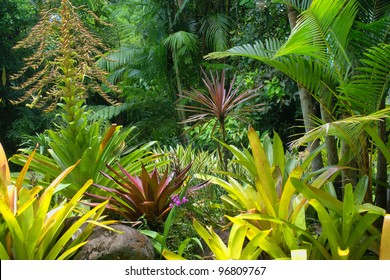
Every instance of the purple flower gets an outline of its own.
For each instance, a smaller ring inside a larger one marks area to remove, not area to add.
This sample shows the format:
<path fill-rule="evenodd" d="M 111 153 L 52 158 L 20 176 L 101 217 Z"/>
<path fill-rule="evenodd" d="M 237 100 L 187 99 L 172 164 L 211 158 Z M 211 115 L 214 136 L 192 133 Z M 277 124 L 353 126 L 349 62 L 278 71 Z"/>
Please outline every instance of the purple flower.
<path fill-rule="evenodd" d="M 173 202 L 169 204 L 170 208 L 173 208 L 175 206 L 179 206 L 188 202 L 190 201 L 184 196 L 181 200 L 179 196 L 179 195 L 175 194 L 177 195 L 172 195 L 171 197 L 172 201 Z"/>

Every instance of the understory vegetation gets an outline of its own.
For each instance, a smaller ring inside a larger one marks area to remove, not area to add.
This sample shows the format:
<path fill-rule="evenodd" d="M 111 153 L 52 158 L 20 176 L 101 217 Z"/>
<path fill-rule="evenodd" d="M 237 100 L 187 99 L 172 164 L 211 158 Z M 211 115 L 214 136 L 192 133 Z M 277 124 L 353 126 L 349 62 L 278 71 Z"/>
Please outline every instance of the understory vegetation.
<path fill-rule="evenodd" d="M 157 259 L 177 260 L 243 260 L 264 259 L 345 260 L 390 259 L 390 246 L 389 118 L 390 68 L 390 3 L 385 0 L 242 0 L 238 1 L 138 0 L 69 0 L 47 1 L 5 0 L 0 9 L 0 68 L 2 75 L 0 91 L 0 259 L 72 259 L 96 227 L 114 230 L 110 225 L 121 222 L 132 226 L 151 240 Z M 79 217 L 71 227 L 64 227 L 70 217 Z"/>

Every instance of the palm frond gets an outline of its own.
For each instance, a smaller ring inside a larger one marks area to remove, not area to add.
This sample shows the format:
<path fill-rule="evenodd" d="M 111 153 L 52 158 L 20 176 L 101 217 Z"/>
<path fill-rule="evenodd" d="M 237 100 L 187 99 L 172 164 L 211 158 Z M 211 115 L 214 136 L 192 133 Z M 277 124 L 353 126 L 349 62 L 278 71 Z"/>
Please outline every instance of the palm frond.
<path fill-rule="evenodd" d="M 225 51 L 213 52 L 205 56 L 206 59 L 218 59 L 233 56 L 237 56 L 250 58 L 258 60 L 267 63 L 271 61 L 277 51 L 283 44 L 279 39 L 273 38 L 265 39 L 264 43 L 260 41 L 256 41 L 253 45 L 251 44 L 247 44 L 240 46 L 236 46 Z"/>
<path fill-rule="evenodd" d="M 222 51 L 228 48 L 229 37 L 229 33 L 232 24 L 230 19 L 228 16 L 221 14 L 210 14 L 204 17 L 203 22 L 200 29 L 200 33 L 204 35 L 206 40 L 207 45 L 211 48 L 216 51 Z"/>
<path fill-rule="evenodd" d="M 341 68 L 339 61 L 340 57 L 348 62 L 349 60 L 345 51 L 348 35 L 352 26 L 357 10 L 357 6 L 355 1 L 335 0 L 324 1 L 318 0 L 314 0 L 307 11 L 306 9 L 300 16 L 295 27 L 292 31 L 288 40 L 277 52 L 276 57 L 283 56 L 291 54 L 309 56 L 324 62 L 325 63 L 333 63 L 335 67 Z"/>
<path fill-rule="evenodd" d="M 366 22 L 370 22 L 375 21 L 381 18 L 386 15 L 388 16 L 390 12 L 390 2 L 387 0 L 360 0 L 358 1 L 362 11 L 361 16 L 363 21 Z"/>
<path fill-rule="evenodd" d="M 258 60 L 273 67 L 287 75 L 311 93 L 316 93 L 320 94 L 330 89 L 335 90 L 340 81 L 338 74 L 333 67 L 327 64 L 317 63 L 317 61 L 300 56 L 292 55 L 274 58 L 274 55 L 281 46 L 282 42 L 276 39 L 268 39 L 263 43 L 259 41 L 252 45 L 249 44 L 241 46 L 234 47 L 224 52 L 215 52 L 206 56 L 206 59 L 222 58 L 229 56 L 237 56 L 246 57 Z"/>
<path fill-rule="evenodd" d="M 356 22 L 355 26 L 351 33 L 351 45 L 355 52 L 359 54 L 359 50 L 363 51 L 366 49 L 376 46 L 381 43 L 386 42 L 390 36 L 390 16 L 388 16 L 371 22 Z"/>
<path fill-rule="evenodd" d="M 179 31 L 170 35 L 164 40 L 164 44 L 167 46 L 179 56 L 183 56 L 188 54 L 196 50 L 197 48 L 197 42 L 198 40 L 196 35 L 189 32 L 183 31 Z"/>
<path fill-rule="evenodd" d="M 379 109 L 379 104 L 385 97 L 389 95 L 390 81 L 390 44 L 380 44 L 379 46 L 369 49 L 365 54 L 365 58 L 361 60 L 362 66 L 357 68 L 358 74 L 354 76 L 352 82 L 341 87 L 342 96 L 339 96 L 339 99 L 343 100 L 346 107 L 357 112 L 364 115 L 370 113 Z"/>
<path fill-rule="evenodd" d="M 317 139 L 322 139 L 328 136 L 334 136 L 346 142 L 351 149 L 355 155 L 360 155 L 359 154 L 364 147 L 361 146 L 363 142 L 359 141 L 363 138 L 361 137 L 367 138 L 367 132 L 370 127 L 376 122 L 389 117 L 390 108 L 378 111 L 366 116 L 356 116 L 347 118 L 333 122 L 329 123 L 325 123 L 318 126 L 308 132 L 303 136 L 296 140 L 290 143 L 290 147 L 299 147 L 312 142 Z"/>

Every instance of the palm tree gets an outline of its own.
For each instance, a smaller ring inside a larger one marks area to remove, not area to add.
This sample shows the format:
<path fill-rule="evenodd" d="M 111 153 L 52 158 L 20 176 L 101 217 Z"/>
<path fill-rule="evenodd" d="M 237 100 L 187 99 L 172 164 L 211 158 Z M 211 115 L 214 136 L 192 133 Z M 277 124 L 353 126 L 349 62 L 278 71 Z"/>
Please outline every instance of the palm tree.
<path fill-rule="evenodd" d="M 133 84 L 141 80 L 149 86 L 155 88 L 170 99 L 173 105 L 180 106 L 179 96 L 184 90 L 201 83 L 201 76 L 200 69 L 203 62 L 202 57 L 205 53 L 222 50 L 228 48 L 229 36 L 233 24 L 225 10 L 228 6 L 229 0 L 223 6 L 220 1 L 190 1 L 134 0 L 129 2 L 128 6 L 119 5 L 114 13 L 120 20 L 119 34 L 122 39 L 120 47 L 115 51 L 107 55 L 108 60 L 103 59 L 98 63 L 111 73 L 111 81 L 117 83 L 121 81 L 125 84 Z M 178 122 L 183 121 L 186 117 L 183 111 L 178 111 L 176 118 Z M 131 38 L 127 34 L 132 34 Z"/>
<path fill-rule="evenodd" d="M 382 59 L 388 58 L 387 47 L 377 43 L 386 41 L 389 30 L 389 4 L 379 0 L 381 13 L 373 12 L 376 16 L 381 15 L 380 19 L 374 18 L 369 22 L 359 22 L 361 15 L 365 15 L 363 7 L 370 7 L 367 3 L 373 1 L 338 0 L 324 1 L 315 0 L 310 1 L 280 1 L 296 7 L 303 2 L 307 3 L 311 2 L 309 7 L 300 14 L 297 24 L 286 42 L 281 42 L 275 39 L 269 39 L 264 42 L 257 42 L 253 45 L 246 45 L 232 48 L 224 52 L 211 53 L 207 58 L 218 58 L 230 56 L 241 56 L 253 58 L 272 66 L 288 75 L 309 92 L 321 105 L 321 122 L 325 130 L 312 129 L 300 140 L 311 141 L 329 136 L 330 127 L 335 127 L 334 134 L 340 139 L 344 139 L 351 130 L 344 131 L 339 121 L 346 120 L 355 123 L 350 117 L 365 116 L 365 121 L 370 121 L 370 127 L 380 117 L 387 116 L 385 111 L 381 111 L 380 115 L 370 116 L 383 107 L 374 106 L 369 110 L 362 111 L 355 103 L 356 96 L 349 93 L 357 88 L 348 85 L 353 84 L 358 85 L 365 81 L 374 79 L 374 75 L 384 74 L 383 79 L 376 82 L 381 83 L 382 87 L 372 88 L 363 88 L 359 96 L 375 102 L 375 104 L 383 104 L 383 97 L 388 95 L 389 78 L 386 71 L 387 67 L 380 67 Z M 343 141 L 354 153 L 354 159 L 364 159 L 367 155 L 368 149 L 363 148 L 359 149 L 360 154 L 352 148 L 368 144 L 370 136 L 378 148 L 383 147 L 383 141 L 365 129 L 365 140 L 359 144 L 360 138 L 347 138 L 353 142 Z M 369 56 L 371 59 L 359 60 L 362 52 L 353 50 L 353 45 L 359 44 L 365 47 L 363 52 L 378 52 L 383 49 L 381 57 Z M 366 173 L 371 169 L 366 161 L 361 167 L 361 172 Z M 352 162 L 350 157 L 347 161 L 345 154 L 339 153 L 341 157 L 340 161 Z M 361 68 L 357 68 L 362 62 L 368 64 Z M 355 129 L 364 127 L 354 125 Z M 360 35 L 365 32 L 365 36 Z"/>

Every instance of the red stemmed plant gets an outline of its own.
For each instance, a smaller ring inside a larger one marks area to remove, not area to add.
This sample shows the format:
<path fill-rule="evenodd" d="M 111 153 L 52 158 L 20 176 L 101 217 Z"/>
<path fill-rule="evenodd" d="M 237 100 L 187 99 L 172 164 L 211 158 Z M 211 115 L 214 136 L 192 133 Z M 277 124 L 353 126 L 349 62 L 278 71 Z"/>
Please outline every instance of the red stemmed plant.
<path fill-rule="evenodd" d="M 197 103 L 196 105 L 188 104 L 182 106 L 178 109 L 193 114 L 183 121 L 183 123 L 195 123 L 194 126 L 207 124 L 210 120 L 217 119 L 213 128 L 213 133 L 218 125 L 221 132 L 222 142 L 226 143 L 226 122 L 228 117 L 232 117 L 245 122 L 248 120 L 244 117 L 247 113 L 260 110 L 262 104 L 252 104 L 244 103 L 258 96 L 258 94 L 254 94 L 255 90 L 249 90 L 239 93 L 237 89 L 232 89 L 235 81 L 234 78 L 227 89 L 225 85 L 225 70 L 223 70 L 220 78 L 217 72 L 215 76 L 210 71 L 210 79 L 206 74 L 202 68 L 203 77 L 203 82 L 207 89 L 206 92 L 194 89 L 191 91 L 184 91 L 180 94 L 180 98 L 189 99 Z M 226 169 L 227 164 L 225 160 L 224 164 Z"/>

